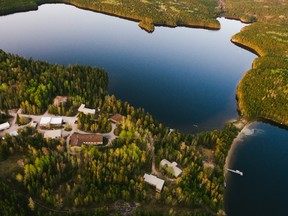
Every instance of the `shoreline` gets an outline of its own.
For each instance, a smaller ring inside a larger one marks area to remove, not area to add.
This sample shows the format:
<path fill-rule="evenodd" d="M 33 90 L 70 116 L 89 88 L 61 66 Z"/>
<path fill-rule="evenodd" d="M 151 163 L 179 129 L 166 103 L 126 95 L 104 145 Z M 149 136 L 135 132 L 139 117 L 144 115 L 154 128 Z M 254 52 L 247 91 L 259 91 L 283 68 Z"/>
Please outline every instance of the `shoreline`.
<path fill-rule="evenodd" d="M 0 14 L 0 17 L 3 16 L 11 15 L 16 13 L 20 13 L 32 11 L 36 11 L 40 8 L 38 7 L 47 4 L 62 4 L 76 7 L 76 8 L 88 11 L 99 13 L 106 15 L 115 17 L 131 21 L 136 22 L 139 24 L 144 19 L 136 18 L 131 16 L 127 16 L 120 13 L 115 13 L 99 9 L 91 8 L 72 2 L 59 1 L 55 0 L 57 1 L 40 2 L 36 7 L 34 6 L 28 6 L 25 8 L 19 8 L 9 11 L 11 10 L 4 11 L 4 12 Z M 174 26 L 174 24 L 160 23 L 156 21 L 154 22 L 156 23 L 152 23 L 154 27 L 166 27 L 170 28 L 183 27 L 199 29 L 213 30 L 216 31 L 221 29 L 221 25 L 218 21 L 218 26 L 214 23 L 178 23 L 176 22 Z M 149 31 L 149 29 L 147 29 L 140 27 L 142 29 L 151 34 L 154 30 L 153 31 Z M 216 23 L 218 18 L 221 16 L 215 18 Z"/>
<path fill-rule="evenodd" d="M 255 122 L 259 121 L 259 119 L 255 119 L 252 121 L 246 120 L 248 119 L 241 117 L 239 114 L 239 119 L 234 122 L 233 121 L 233 125 L 237 127 L 239 131 L 236 137 L 234 138 L 232 143 L 229 149 L 225 159 L 225 163 L 223 168 L 223 172 L 224 178 L 225 180 L 226 172 L 227 174 L 226 167 L 227 169 L 231 158 L 231 154 L 239 142 L 242 138 L 243 131 Z M 131 21 L 135 22 L 139 22 L 142 20 L 131 18 L 129 17 L 102 11 L 79 6 L 73 3 L 60 2 L 54 1 L 56 2 L 47 2 L 39 4 L 37 8 L 35 9 L 29 9 L 21 11 L 15 11 L 11 13 L 5 14 L 1 14 L 0 16 L 3 16 L 13 14 L 20 12 L 22 12 L 37 11 L 39 6 L 47 4 L 63 4 L 73 6 L 80 9 L 86 10 L 103 14 L 119 18 L 122 18 Z M 213 29 L 206 26 L 195 26 L 187 24 L 171 26 L 172 25 L 162 24 L 157 24 L 153 23 L 153 25 L 158 27 L 161 26 L 170 28 L 183 27 L 194 28 L 198 28 L 210 30 L 218 30 L 217 28 Z M 258 52 L 251 47 L 247 46 L 243 43 L 238 42 L 232 38 L 231 41 L 233 44 L 249 51 L 255 54 L 259 57 L 262 56 L 261 54 L 257 53 Z M 269 124 L 273 124 L 277 126 L 282 125 L 281 123 L 276 121 L 276 120 L 266 118 L 262 118 L 263 121 L 269 121 Z M 243 77 L 239 80 L 238 87 L 243 78 L 249 71 L 245 71 Z M 225 17 L 225 14 L 223 17 L 226 19 L 234 19 L 234 18 Z M 241 22 L 246 23 L 241 20 L 242 19 L 237 19 L 235 18 L 235 20 L 239 20 Z M 244 110 L 239 107 L 239 111 Z M 237 89 L 236 91 L 236 96 L 237 94 Z M 238 107 L 239 105 L 239 100 L 238 102 Z M 147 31 L 146 29 L 143 30 Z M 253 69 L 253 65 L 252 68 L 250 69 Z"/>
<path fill-rule="evenodd" d="M 242 138 L 243 131 L 251 125 L 255 121 L 249 121 L 245 118 L 240 118 L 240 119 L 233 123 L 233 125 L 239 129 L 239 131 L 237 135 L 234 139 L 229 149 L 225 159 L 225 163 L 223 173 L 225 179 L 225 177 L 227 172 L 226 168 L 228 168 L 229 162 L 231 157 L 231 153 L 235 147 L 239 142 Z"/>

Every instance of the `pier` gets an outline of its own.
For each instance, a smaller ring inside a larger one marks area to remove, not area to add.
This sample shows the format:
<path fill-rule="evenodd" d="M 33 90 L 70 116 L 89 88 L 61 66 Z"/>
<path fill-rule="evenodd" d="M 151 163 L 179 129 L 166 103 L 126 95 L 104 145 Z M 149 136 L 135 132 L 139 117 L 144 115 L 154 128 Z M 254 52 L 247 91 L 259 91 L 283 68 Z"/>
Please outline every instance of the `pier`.
<path fill-rule="evenodd" d="M 240 170 L 236 170 L 228 169 L 227 167 L 227 171 L 229 171 L 233 173 L 238 174 L 242 176 L 243 176 L 243 172 L 239 171 Z"/>

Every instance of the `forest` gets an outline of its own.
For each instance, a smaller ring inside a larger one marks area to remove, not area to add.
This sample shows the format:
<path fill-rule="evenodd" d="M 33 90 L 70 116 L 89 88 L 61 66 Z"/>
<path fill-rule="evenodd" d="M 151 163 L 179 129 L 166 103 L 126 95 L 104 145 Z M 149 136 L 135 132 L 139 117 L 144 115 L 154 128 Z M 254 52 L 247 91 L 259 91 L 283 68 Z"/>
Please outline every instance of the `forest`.
<path fill-rule="evenodd" d="M 18 56 L 6 53 L 0 50 L 0 110 L 6 110 L 20 107 L 23 113 L 32 114 L 40 114 L 45 112 L 54 99 L 57 95 L 70 95 L 70 102 L 77 107 L 84 102 L 88 106 L 92 106 L 96 107 L 101 103 L 108 91 L 108 76 L 106 72 L 97 68 L 85 66 L 71 65 L 67 67 L 59 65 L 51 65 L 47 63 L 38 61 L 34 61 L 31 59 L 27 60 Z"/>
<path fill-rule="evenodd" d="M 101 0 L 14 0 L 12 4 L 10 0 L 2 0 L 0 3 L 0 15 L 3 15 L 19 11 L 27 11 L 33 9 L 37 9 L 39 5 L 46 3 L 65 3 L 77 6 L 77 7 L 112 15 L 140 22 L 140 27 L 151 33 L 154 29 L 154 25 L 159 26 L 171 26 L 169 27 L 184 26 L 199 27 L 211 29 L 219 29 L 220 25 L 216 18 L 220 12 L 217 2 L 214 0 L 190 0 L 192 1 L 179 0 L 176 2 L 172 0 L 171 1 L 161 0 L 157 1 L 149 0 L 141 0 L 137 1 L 133 0 L 109 0 L 105 1 Z"/>
<path fill-rule="evenodd" d="M 90 107 L 98 108 L 102 111 L 94 116 L 80 116 L 79 126 L 81 130 L 92 132 L 99 131 L 106 132 L 110 130 L 110 123 L 106 120 L 109 116 L 119 113 L 126 117 L 116 131 L 119 136 L 110 148 L 82 147 L 81 153 L 76 155 L 68 154 L 64 139 L 48 140 L 43 138 L 42 134 L 29 127 L 20 131 L 17 137 L 6 135 L 0 142 L 0 203 L 5 215 L 52 215 L 62 213 L 69 215 L 95 215 L 120 214 L 121 210 L 116 206 L 119 200 L 128 203 L 140 202 L 140 207 L 135 210 L 134 215 L 223 215 L 224 174 L 223 176 L 226 155 L 238 131 L 232 124 L 227 123 L 223 129 L 191 135 L 185 135 L 175 131 L 169 135 L 169 130 L 142 109 L 137 109 L 125 102 L 108 95 L 108 77 L 106 71 L 86 66 L 71 65 L 67 67 L 27 59 L 0 51 L 0 109 L 5 112 L 0 114 L 0 121 L 3 122 L 10 118 L 4 113 L 9 109 L 20 107 L 24 113 L 39 114 L 45 112 L 48 108 L 51 113 L 72 115 L 76 107 L 83 103 Z M 288 30 L 287 23 L 287 2 L 280 0 L 246 1 L 226 0 L 220 5 L 214 0 L 172 1 L 157 1 L 110 0 L 106 1 L 88 0 L 16 0 L 12 1 L 4 0 L 0 2 L 0 14 L 4 15 L 16 12 L 37 9 L 39 5 L 49 2 L 65 2 L 79 7 L 122 17 L 140 22 L 140 27 L 150 32 L 154 31 L 154 25 L 203 27 L 216 29 L 220 27 L 215 18 L 222 15 L 228 18 L 239 19 L 245 22 L 254 22 L 232 38 L 233 42 L 257 53 L 259 57 L 253 63 L 252 69 L 245 74 L 238 87 L 237 94 L 239 110 L 244 117 L 252 119 L 265 118 L 288 125 L 287 106 L 288 102 L 287 57 Z M 161 175 L 166 180 L 162 193 L 156 193 L 154 188 L 143 182 L 143 173 L 151 173 L 153 162 Z M 176 179 L 172 179 L 159 169 L 159 162 L 164 158 L 177 162 L 183 171 L 183 175 Z M 52 105 L 53 98 L 58 95 L 69 96 L 69 106 L 57 110 Z M 205 166 L 207 159 L 204 151 L 211 150 L 214 154 L 212 160 L 213 166 Z"/>
<path fill-rule="evenodd" d="M 288 124 L 288 117 L 287 113 L 288 103 L 288 69 L 288 52 L 287 48 L 288 42 L 288 30 L 287 25 L 281 24 L 256 23 L 244 28 L 241 32 L 232 37 L 232 41 L 253 49 L 259 56 L 253 63 L 252 69 L 245 74 L 240 83 L 237 90 L 238 106 L 243 116 L 253 119 L 262 118 L 278 122 L 282 124 Z"/>
<path fill-rule="evenodd" d="M 18 136 L 5 135 L 4 139 L 0 139 L 0 166 L 5 168 L 0 170 L 2 180 L 8 186 L 2 188 L 1 196 L 6 197 L 7 191 L 12 190 L 11 195 L 1 201 L 7 216 L 10 211 L 20 215 L 32 211 L 36 214 L 45 214 L 51 212 L 66 212 L 72 208 L 71 215 L 82 210 L 85 214 L 87 208 L 101 213 L 106 212 L 115 213 L 119 212 L 115 206 L 119 199 L 127 203 L 140 202 L 140 207 L 135 211 L 135 215 L 158 214 L 155 210 L 144 207 L 149 205 L 164 206 L 160 213 L 167 214 L 171 211 L 178 215 L 214 215 L 223 208 L 223 172 L 226 155 L 234 138 L 239 132 L 232 124 L 228 124 L 221 130 L 191 135 L 185 135 L 175 131 L 169 135 L 169 129 L 153 119 L 151 115 L 141 108 L 136 109 L 127 103 L 108 95 L 104 96 L 100 104 L 96 102 L 103 93 L 101 88 L 93 86 L 95 90 L 94 95 L 86 103 L 97 104 L 100 109 L 96 116 L 80 114 L 79 119 L 80 129 L 87 131 L 92 131 L 96 128 L 101 131 L 109 131 L 111 124 L 107 122 L 107 118 L 117 113 L 125 116 L 123 121 L 117 128 L 118 137 L 111 147 L 101 148 L 93 146 L 82 146 L 82 150 L 79 154 L 73 155 L 68 154 L 65 138 L 55 139 L 44 139 L 42 134 L 33 128 L 25 127 L 18 131 Z M 41 66 L 45 68 L 45 73 L 49 73 L 48 69 L 59 68 L 64 74 L 69 70 L 73 72 L 73 66 L 67 68 L 40 62 L 36 62 L 2 52 L 1 68 L 12 72 L 16 69 L 22 73 L 4 73 L 3 80 L 8 80 L 6 90 L 12 81 L 20 85 L 15 76 L 29 77 L 37 66 L 39 75 L 35 75 L 33 84 L 36 89 L 43 84 Z M 183 170 L 183 175 L 176 179 L 172 180 L 162 172 L 161 177 L 167 180 L 162 193 L 157 193 L 154 188 L 143 181 L 143 174 L 152 172 L 152 162 L 159 171 L 159 163 L 163 158 L 178 162 Z M 202 151 L 203 147 L 215 151 L 214 167 L 204 167 L 205 156 Z M 81 92 L 89 92 L 89 87 L 85 78 L 78 78 L 78 85 L 82 87 Z M 78 70 L 82 69 L 84 74 L 93 70 L 97 72 L 97 68 L 75 66 Z M 9 204 L 9 198 L 13 204 L 24 195 L 25 199 L 14 206 Z M 79 97 L 74 93 L 68 91 L 67 96 L 72 97 Z M 18 98 L 14 96 L 13 101 L 21 101 L 23 92 Z M 45 82 L 53 82 L 54 78 L 52 74 Z M 65 76 L 58 74 L 58 82 L 62 83 L 60 78 Z M 10 102 L 3 101 L 7 108 Z M 21 86 L 22 91 L 30 90 Z M 18 88 L 15 84 L 11 86 Z M 8 90 L 3 92 L 9 94 Z"/>

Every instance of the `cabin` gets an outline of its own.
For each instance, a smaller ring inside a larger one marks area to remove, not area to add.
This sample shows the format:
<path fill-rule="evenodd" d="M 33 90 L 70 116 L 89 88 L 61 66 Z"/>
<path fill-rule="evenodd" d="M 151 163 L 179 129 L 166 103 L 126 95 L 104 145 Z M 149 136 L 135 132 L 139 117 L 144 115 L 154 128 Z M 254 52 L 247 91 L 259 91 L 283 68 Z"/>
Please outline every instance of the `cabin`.
<path fill-rule="evenodd" d="M 85 104 L 80 104 L 82 105 L 78 108 L 78 112 L 82 112 L 87 115 L 87 114 L 91 114 L 94 115 L 96 111 L 97 110 L 93 109 L 85 108 Z"/>
<path fill-rule="evenodd" d="M 162 161 L 161 159 L 160 166 L 161 167 L 165 169 L 166 167 L 166 169 L 168 168 L 171 173 L 172 175 L 173 173 L 173 176 L 177 178 L 182 172 L 182 170 L 181 169 L 177 167 L 177 163 L 176 162 L 172 162 L 172 163 L 169 161 L 165 159 L 163 159 Z"/>
<path fill-rule="evenodd" d="M 44 138 L 51 139 L 61 138 L 62 135 L 61 130 L 47 130 L 46 132 L 45 130 L 44 137 Z"/>
<path fill-rule="evenodd" d="M 111 121 L 115 123 L 121 124 L 123 120 L 123 116 L 121 114 L 117 114 L 111 117 L 110 118 Z"/>
<path fill-rule="evenodd" d="M 40 121 L 40 127 L 46 127 L 46 128 L 50 127 L 50 125 L 51 117 L 42 117 Z"/>
<path fill-rule="evenodd" d="M 64 106 L 67 101 L 68 97 L 66 96 L 56 96 L 55 100 L 54 98 L 53 104 L 55 107 Z"/>
<path fill-rule="evenodd" d="M 8 122 L 4 122 L 6 123 L 0 124 L 0 131 L 2 131 L 7 129 L 11 126 L 10 125 Z"/>
<path fill-rule="evenodd" d="M 53 127 L 60 127 L 62 124 L 63 118 L 59 117 L 53 117 L 52 119 L 51 117 L 50 126 Z"/>
<path fill-rule="evenodd" d="M 81 144 L 92 145 L 102 145 L 103 143 L 103 136 L 98 134 L 75 134 L 75 133 L 71 136 L 70 141 L 70 145 L 73 146 L 77 146 L 81 147 L 83 145 Z"/>
<path fill-rule="evenodd" d="M 165 182 L 164 180 L 157 177 L 151 174 L 146 174 L 145 172 L 144 177 L 144 181 L 151 185 L 156 187 L 156 191 L 159 192 L 161 192 Z"/>
<path fill-rule="evenodd" d="M 53 127 L 59 127 L 63 124 L 62 123 L 63 118 L 59 117 L 42 117 L 40 121 L 40 127 L 46 128 Z"/>

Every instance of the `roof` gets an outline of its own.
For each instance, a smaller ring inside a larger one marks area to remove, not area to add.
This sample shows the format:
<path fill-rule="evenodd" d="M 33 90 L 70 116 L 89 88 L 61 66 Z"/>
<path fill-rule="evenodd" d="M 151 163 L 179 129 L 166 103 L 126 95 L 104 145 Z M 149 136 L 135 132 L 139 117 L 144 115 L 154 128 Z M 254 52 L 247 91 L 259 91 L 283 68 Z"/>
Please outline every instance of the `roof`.
<path fill-rule="evenodd" d="M 56 138 L 60 138 L 61 136 L 61 130 L 48 130 L 44 132 L 44 138 L 49 138 L 53 139 Z"/>
<path fill-rule="evenodd" d="M 49 117 L 42 117 L 40 121 L 40 125 L 55 124 L 53 125 L 58 124 L 62 124 L 62 118 L 60 117 L 51 117 L 53 118 Z"/>
<path fill-rule="evenodd" d="M 42 117 L 40 121 L 40 125 L 47 124 L 49 124 L 51 120 L 51 117 Z"/>
<path fill-rule="evenodd" d="M 165 181 L 153 175 L 147 174 L 145 172 L 144 177 L 144 181 L 154 186 L 155 186 L 157 191 L 161 191 L 163 187 Z"/>
<path fill-rule="evenodd" d="M 96 110 L 94 109 L 85 108 L 85 104 L 81 104 L 81 105 L 78 109 L 79 112 L 83 112 L 85 114 L 95 114 Z"/>
<path fill-rule="evenodd" d="M 124 117 L 120 114 L 115 114 L 117 115 L 112 116 L 110 119 L 115 122 L 119 123 L 122 122 L 123 118 Z"/>
<path fill-rule="evenodd" d="M 9 133 L 11 137 L 12 136 L 18 136 L 19 135 L 17 131 L 13 131 Z"/>
<path fill-rule="evenodd" d="M 177 167 L 177 163 L 176 162 L 172 162 L 172 163 L 165 159 L 163 159 L 162 161 L 161 159 L 160 166 L 162 166 L 162 167 L 166 165 L 171 168 L 172 168 L 172 169 L 174 173 L 173 173 L 176 178 L 182 173 L 182 170 L 181 169 Z"/>
<path fill-rule="evenodd" d="M 34 121 L 33 120 L 30 124 L 31 127 L 36 128 L 37 126 L 37 122 Z"/>
<path fill-rule="evenodd" d="M 92 145 L 103 144 L 103 136 L 98 134 L 73 134 L 70 139 L 70 145 L 73 146 L 81 146 L 83 144 L 90 144 Z"/>
<path fill-rule="evenodd" d="M 60 117 L 54 117 L 56 118 L 51 118 L 50 124 L 62 124 L 62 118 Z"/>
<path fill-rule="evenodd" d="M 11 125 L 7 122 L 6 122 L 2 124 L 0 124 L 0 130 L 4 130 L 9 128 L 10 126 Z"/>
<path fill-rule="evenodd" d="M 54 100 L 53 105 L 55 106 L 59 106 L 60 103 L 64 103 L 67 102 L 67 98 L 69 97 L 65 96 L 56 96 L 56 98 Z"/>

